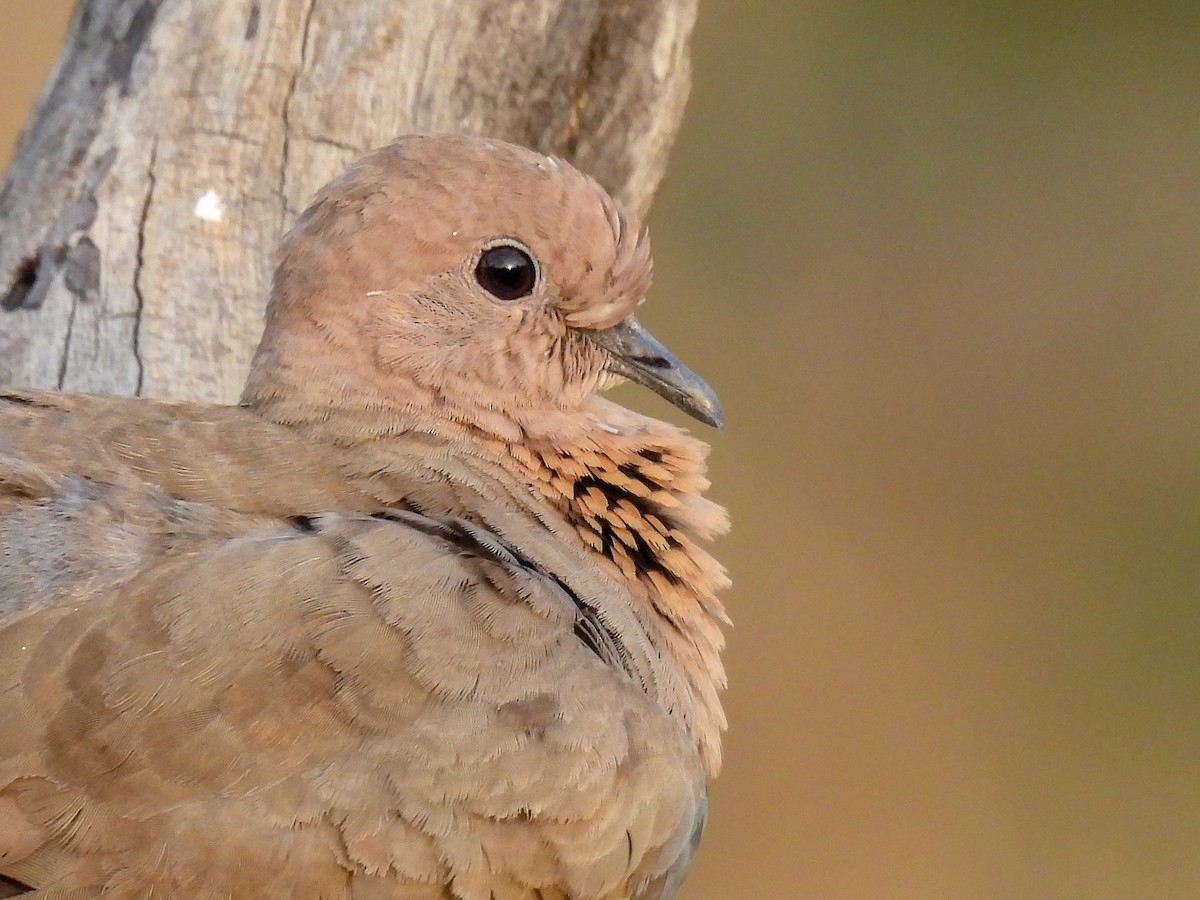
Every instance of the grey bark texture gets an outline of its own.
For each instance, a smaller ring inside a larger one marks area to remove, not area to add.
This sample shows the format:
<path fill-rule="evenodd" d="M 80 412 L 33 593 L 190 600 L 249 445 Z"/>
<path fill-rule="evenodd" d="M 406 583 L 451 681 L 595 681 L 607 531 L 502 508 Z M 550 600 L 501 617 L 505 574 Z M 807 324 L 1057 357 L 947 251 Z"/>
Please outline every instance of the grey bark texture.
<path fill-rule="evenodd" d="M 0 189 L 0 383 L 233 403 L 241 389 L 259 333 L 278 240 L 317 188 L 366 151 L 409 132 L 453 131 L 493 135 L 563 156 L 594 176 L 633 209 L 644 215 L 660 181 L 681 119 L 690 81 L 688 50 L 697 0 L 80 0 L 62 53 Z"/>

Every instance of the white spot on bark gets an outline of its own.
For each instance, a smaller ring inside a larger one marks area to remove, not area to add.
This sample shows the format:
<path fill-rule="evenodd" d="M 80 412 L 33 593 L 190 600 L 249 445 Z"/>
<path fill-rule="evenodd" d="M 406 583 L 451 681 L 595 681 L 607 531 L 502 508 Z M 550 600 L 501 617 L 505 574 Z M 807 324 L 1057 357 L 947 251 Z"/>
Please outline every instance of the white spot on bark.
<path fill-rule="evenodd" d="M 224 217 L 224 207 L 222 202 L 215 190 L 210 188 L 207 192 L 202 195 L 197 201 L 194 208 L 194 214 L 199 218 L 208 222 L 220 222 Z"/>

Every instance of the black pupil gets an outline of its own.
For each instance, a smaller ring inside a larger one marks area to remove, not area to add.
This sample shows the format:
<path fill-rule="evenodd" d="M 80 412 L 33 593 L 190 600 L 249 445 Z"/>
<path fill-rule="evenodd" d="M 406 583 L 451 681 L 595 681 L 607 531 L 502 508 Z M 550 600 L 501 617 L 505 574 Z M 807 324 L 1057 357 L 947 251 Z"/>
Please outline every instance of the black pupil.
<path fill-rule="evenodd" d="M 482 254 L 476 269 L 476 278 L 482 287 L 497 298 L 503 300 L 514 300 L 526 296 L 532 292 L 536 279 L 536 268 L 533 261 L 527 253 L 517 247 L 509 246 L 498 246 L 487 250 Z"/>

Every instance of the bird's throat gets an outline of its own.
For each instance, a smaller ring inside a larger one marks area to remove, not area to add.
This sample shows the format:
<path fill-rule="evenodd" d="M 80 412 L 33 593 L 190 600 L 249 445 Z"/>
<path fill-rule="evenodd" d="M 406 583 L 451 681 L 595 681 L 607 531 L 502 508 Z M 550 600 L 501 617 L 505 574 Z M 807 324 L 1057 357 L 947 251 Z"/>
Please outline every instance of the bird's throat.
<path fill-rule="evenodd" d="M 715 594 L 729 583 L 724 570 L 702 545 L 729 527 L 725 509 L 701 496 L 709 483 L 705 475 L 706 445 L 669 425 L 648 420 L 646 427 L 597 432 L 578 442 L 541 442 L 510 445 L 508 452 L 529 483 L 562 512 L 599 565 L 629 588 L 652 640 L 662 652 L 675 658 L 687 678 L 692 704 L 685 726 L 692 732 L 711 770 L 719 764 L 719 733 L 724 724 L 718 694 L 725 681 L 719 657 L 723 642 L 720 626 L 728 620 Z"/>

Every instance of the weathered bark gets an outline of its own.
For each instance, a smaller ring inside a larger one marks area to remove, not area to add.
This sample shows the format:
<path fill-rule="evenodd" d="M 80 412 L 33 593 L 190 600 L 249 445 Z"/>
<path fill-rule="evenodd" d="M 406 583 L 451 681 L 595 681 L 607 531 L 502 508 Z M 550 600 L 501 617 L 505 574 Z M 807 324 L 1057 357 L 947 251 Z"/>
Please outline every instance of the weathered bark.
<path fill-rule="evenodd" d="M 64 50 L 0 191 L 0 383 L 233 402 L 240 390 L 259 331 L 277 240 L 315 190 L 361 153 L 406 132 L 462 131 L 494 135 L 561 155 L 591 173 L 632 207 L 644 213 L 662 176 L 689 88 L 688 46 L 697 0 L 81 0 Z"/>

